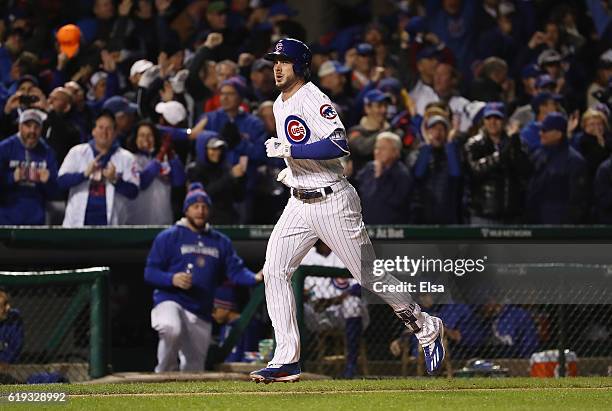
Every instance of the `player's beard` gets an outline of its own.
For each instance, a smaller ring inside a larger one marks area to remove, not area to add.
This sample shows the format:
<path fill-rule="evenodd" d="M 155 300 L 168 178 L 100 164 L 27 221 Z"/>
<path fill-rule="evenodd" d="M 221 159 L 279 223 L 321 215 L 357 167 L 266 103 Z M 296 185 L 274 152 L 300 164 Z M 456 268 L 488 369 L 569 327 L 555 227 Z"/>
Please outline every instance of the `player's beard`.
<path fill-rule="evenodd" d="M 189 216 L 185 216 L 190 225 L 198 231 L 202 231 L 206 226 L 206 218 L 199 219 L 195 219 Z"/>

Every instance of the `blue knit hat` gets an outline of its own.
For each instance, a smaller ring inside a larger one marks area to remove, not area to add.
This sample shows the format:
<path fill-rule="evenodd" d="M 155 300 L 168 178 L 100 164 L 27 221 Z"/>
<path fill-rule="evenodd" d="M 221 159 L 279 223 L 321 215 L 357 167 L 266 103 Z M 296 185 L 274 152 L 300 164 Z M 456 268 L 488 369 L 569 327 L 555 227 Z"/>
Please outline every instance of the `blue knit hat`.
<path fill-rule="evenodd" d="M 199 201 L 202 201 L 210 207 L 212 204 L 211 200 L 208 194 L 204 190 L 202 183 L 193 183 L 189 185 L 189 189 L 184 201 L 183 208 L 183 213 L 185 213 L 189 207 Z"/>

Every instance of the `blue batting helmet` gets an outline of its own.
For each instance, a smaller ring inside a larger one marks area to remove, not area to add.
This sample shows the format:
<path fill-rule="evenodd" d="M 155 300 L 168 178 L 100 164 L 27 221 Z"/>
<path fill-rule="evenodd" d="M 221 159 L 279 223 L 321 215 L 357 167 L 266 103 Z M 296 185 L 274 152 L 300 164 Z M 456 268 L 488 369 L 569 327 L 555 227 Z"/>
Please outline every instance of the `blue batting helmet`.
<path fill-rule="evenodd" d="M 272 61 L 275 61 L 281 59 L 285 59 L 292 62 L 294 71 L 298 75 L 308 79 L 310 76 L 310 68 L 312 56 L 311 52 L 307 45 L 300 41 L 292 38 L 285 38 L 279 40 L 275 45 L 273 51 L 265 55 L 265 59 Z"/>

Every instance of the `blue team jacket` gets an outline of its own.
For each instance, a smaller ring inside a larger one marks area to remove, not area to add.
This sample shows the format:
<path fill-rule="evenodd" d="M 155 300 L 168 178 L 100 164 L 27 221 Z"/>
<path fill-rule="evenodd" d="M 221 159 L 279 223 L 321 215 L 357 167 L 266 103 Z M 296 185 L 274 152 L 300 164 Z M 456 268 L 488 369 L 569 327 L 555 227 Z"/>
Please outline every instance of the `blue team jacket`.
<path fill-rule="evenodd" d="M 33 149 L 27 151 L 18 135 L 13 135 L 0 143 L 0 225 L 42 225 L 45 221 L 45 201 L 57 191 L 57 178 L 58 168 L 55 153 L 41 138 Z M 33 163 L 36 168 L 46 167 L 49 171 L 49 179 L 46 184 L 21 181 L 15 184 L 14 177 L 15 168 L 24 163 L 27 171 Z"/>
<path fill-rule="evenodd" d="M 242 260 L 236 253 L 229 238 L 214 229 L 209 228 L 199 233 L 194 232 L 182 221 L 158 234 L 147 259 L 144 276 L 146 282 L 155 287 L 153 295 L 154 306 L 164 301 L 173 301 L 205 320 L 210 321 L 216 287 L 220 286 L 227 278 L 237 284 L 250 286 L 256 283 L 254 273 L 245 267 Z M 186 272 L 188 264 L 193 264 L 192 288 L 188 290 L 182 290 L 172 285 L 172 277 L 176 272 Z"/>

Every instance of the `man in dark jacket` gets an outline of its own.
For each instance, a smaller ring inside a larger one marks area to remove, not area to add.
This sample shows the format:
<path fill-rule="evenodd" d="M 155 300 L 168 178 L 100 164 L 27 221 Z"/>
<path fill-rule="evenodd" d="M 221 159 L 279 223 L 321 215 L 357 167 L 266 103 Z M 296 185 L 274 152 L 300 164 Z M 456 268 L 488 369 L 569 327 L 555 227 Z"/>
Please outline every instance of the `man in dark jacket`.
<path fill-rule="evenodd" d="M 469 175 L 466 190 L 470 223 L 474 225 L 489 225 L 514 223 L 518 221 L 523 207 L 524 191 L 530 168 L 527 152 L 518 135 L 513 130 L 509 133 L 504 131 L 504 123 L 505 117 L 503 106 L 499 103 L 488 103 L 483 111 L 484 125 L 482 132 L 470 138 L 465 146 L 468 171 Z"/>
<path fill-rule="evenodd" d="M 189 166 L 187 172 L 189 182 L 201 182 L 212 200 L 210 222 L 216 225 L 223 224 L 234 224 L 239 217 L 234 205 L 244 197 L 244 177 L 245 173 L 244 164 L 239 163 L 233 166 L 228 165 L 225 156 L 227 145 L 224 141 L 216 137 L 216 133 L 207 132 L 199 138 L 197 144 L 197 161 Z"/>
<path fill-rule="evenodd" d="M 542 124 L 540 135 L 542 147 L 536 150 L 532 158 L 533 174 L 529 182 L 526 199 L 526 219 L 528 223 L 543 224 L 578 224 L 585 221 L 589 198 L 586 163 L 581 155 L 569 145 L 566 134 L 567 126 L 567 119 L 563 113 L 554 112 L 547 115 Z"/>
<path fill-rule="evenodd" d="M 450 124 L 445 117 L 436 115 L 429 118 L 426 125 L 426 138 L 427 144 L 422 145 L 418 150 L 412 153 L 409 160 L 415 185 L 410 214 L 412 222 L 419 224 L 458 224 L 460 219 L 460 188 L 461 168 L 458 147 L 453 138 L 455 133 L 450 130 Z"/>
<path fill-rule="evenodd" d="M 374 149 L 374 160 L 366 164 L 359 172 L 356 177 L 363 209 L 363 219 L 368 224 L 404 224 L 409 223 L 409 194 L 411 190 L 411 179 L 409 171 L 405 165 L 399 161 L 402 144 L 399 136 L 390 132 L 382 132 L 376 138 Z"/>
<path fill-rule="evenodd" d="M 48 114 L 43 126 L 43 130 L 42 134 L 46 142 L 55 152 L 58 163 L 61 164 L 69 150 L 74 146 L 81 143 L 81 139 L 80 134 L 73 121 L 69 118 L 69 114 L 72 108 L 73 97 L 71 92 L 66 87 L 57 87 L 51 92 L 47 101 Z"/>

